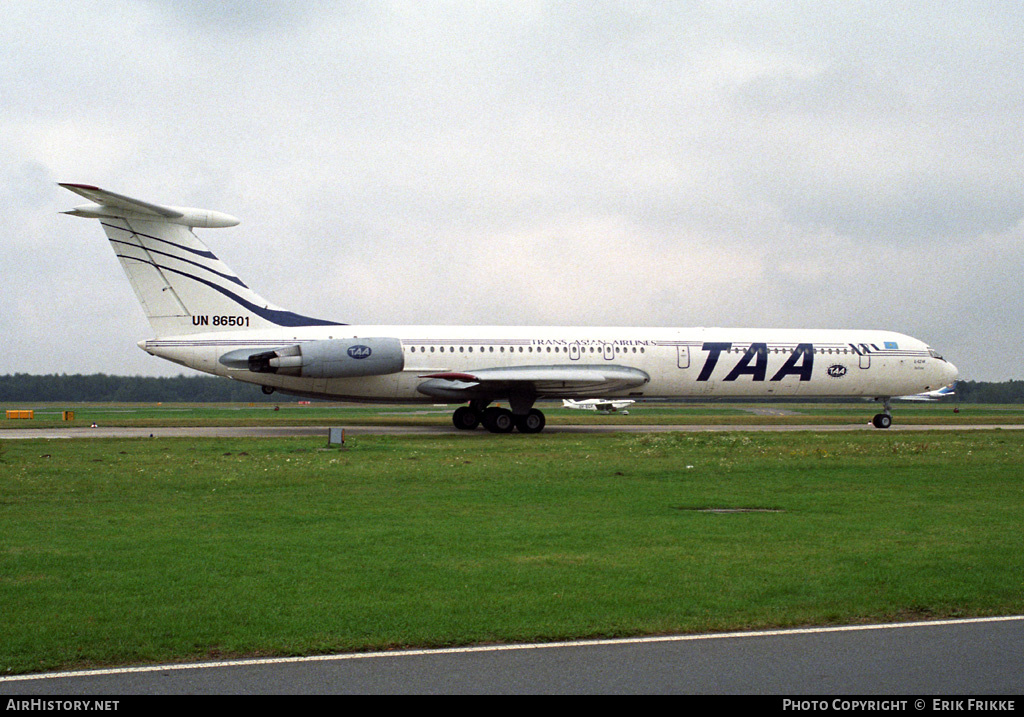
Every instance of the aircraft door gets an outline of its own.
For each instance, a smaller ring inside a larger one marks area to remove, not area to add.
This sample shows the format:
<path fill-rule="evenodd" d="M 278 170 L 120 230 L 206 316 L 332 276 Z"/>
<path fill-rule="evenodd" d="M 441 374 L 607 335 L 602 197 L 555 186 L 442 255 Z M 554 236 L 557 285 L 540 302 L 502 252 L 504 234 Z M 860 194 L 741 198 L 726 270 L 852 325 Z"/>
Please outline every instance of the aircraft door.
<path fill-rule="evenodd" d="M 569 352 L 570 360 L 574 361 L 579 360 L 581 352 L 580 345 L 577 341 L 569 345 Z"/>
<path fill-rule="evenodd" d="M 870 350 L 867 345 L 861 344 L 859 347 L 859 365 L 861 369 L 866 369 L 870 368 L 871 361 Z"/>
<path fill-rule="evenodd" d="M 615 356 L 615 346 L 610 343 L 603 343 L 604 360 L 614 360 Z"/>
<path fill-rule="evenodd" d="M 689 346 L 679 345 L 677 348 L 677 366 L 681 369 L 687 369 L 690 365 L 690 355 Z"/>

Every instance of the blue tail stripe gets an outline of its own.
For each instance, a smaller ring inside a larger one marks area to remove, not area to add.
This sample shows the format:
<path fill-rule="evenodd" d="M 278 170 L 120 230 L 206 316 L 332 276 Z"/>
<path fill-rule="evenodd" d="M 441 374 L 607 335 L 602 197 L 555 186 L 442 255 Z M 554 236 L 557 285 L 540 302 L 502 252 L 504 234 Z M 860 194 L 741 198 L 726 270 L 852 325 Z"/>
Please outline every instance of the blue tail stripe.
<path fill-rule="evenodd" d="M 286 327 L 346 325 L 340 323 L 299 315 L 289 311 L 281 310 L 274 310 L 258 306 L 227 289 L 207 280 L 183 271 L 135 257 L 118 254 L 119 258 L 148 264 L 158 269 L 175 273 L 203 284 L 215 290 L 238 304 L 249 311 L 279 326 Z"/>
<path fill-rule="evenodd" d="M 215 260 L 218 260 L 216 256 L 208 250 L 199 250 L 164 239 L 135 231 L 128 226 L 126 221 L 124 227 L 100 221 L 103 226 L 140 236 L 167 244 L 199 256 Z"/>
<path fill-rule="evenodd" d="M 157 254 L 190 264 L 204 270 L 214 274 L 224 279 L 232 282 L 244 288 L 249 289 L 237 276 L 222 273 L 194 261 L 165 252 L 147 248 L 140 245 L 129 242 L 125 242 L 120 240 L 110 239 L 111 243 L 115 243 L 133 247 L 140 248 L 152 254 Z M 214 259 L 216 259 L 215 255 L 209 254 Z M 119 254 L 117 256 L 124 256 Z"/>

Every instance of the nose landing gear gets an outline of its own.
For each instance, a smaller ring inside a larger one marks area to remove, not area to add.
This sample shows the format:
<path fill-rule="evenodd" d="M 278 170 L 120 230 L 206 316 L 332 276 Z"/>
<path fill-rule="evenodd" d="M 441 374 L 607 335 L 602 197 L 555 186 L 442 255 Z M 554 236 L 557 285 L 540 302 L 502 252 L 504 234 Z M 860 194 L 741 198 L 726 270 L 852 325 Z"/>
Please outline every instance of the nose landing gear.
<path fill-rule="evenodd" d="M 886 429 L 890 427 L 892 423 L 891 406 L 889 397 L 876 398 L 876 401 L 883 401 L 884 411 L 875 415 L 872 420 L 872 425 L 877 428 Z"/>

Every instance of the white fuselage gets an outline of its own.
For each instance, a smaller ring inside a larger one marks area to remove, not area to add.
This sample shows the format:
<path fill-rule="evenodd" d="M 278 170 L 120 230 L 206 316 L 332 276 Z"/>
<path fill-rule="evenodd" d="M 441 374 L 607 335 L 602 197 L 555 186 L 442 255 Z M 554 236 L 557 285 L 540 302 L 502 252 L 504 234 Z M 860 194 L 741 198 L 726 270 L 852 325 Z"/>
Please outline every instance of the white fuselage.
<path fill-rule="evenodd" d="M 156 204 L 86 184 L 68 183 L 60 185 L 91 202 L 68 211 L 70 215 L 98 219 L 158 338 L 140 343 L 147 352 L 195 369 L 298 395 L 371 402 L 441 402 L 465 404 L 453 411 L 452 422 L 461 431 L 481 426 L 494 433 L 543 431 L 546 418 L 533 404 L 542 399 L 740 397 L 744 398 L 860 396 L 884 400 L 885 410 L 872 420 L 879 429 L 891 426 L 889 398 L 931 392 L 956 380 L 957 370 L 918 339 L 888 331 L 695 328 L 629 328 L 457 326 L 352 326 L 300 314 L 272 304 L 248 286 L 191 231 L 194 227 L 229 227 L 239 221 L 220 212 Z M 508 408 L 490 404 L 507 400 Z"/>
<path fill-rule="evenodd" d="M 438 402 L 416 390 L 426 375 L 507 367 L 619 365 L 642 370 L 651 378 L 645 385 L 606 393 L 606 397 L 651 398 L 730 397 L 889 397 L 932 391 L 955 380 L 957 370 L 918 339 L 891 331 L 700 328 L 530 327 L 472 326 L 369 326 L 337 325 L 287 329 L 220 331 L 154 339 L 139 343 L 146 352 L 202 371 L 307 396 L 373 402 Z M 400 372 L 357 378 L 316 378 L 258 373 L 221 364 L 220 357 L 238 349 L 270 349 L 313 340 L 394 337 L 401 342 L 405 367 Z M 580 391 L 545 392 L 545 398 L 580 397 Z"/>

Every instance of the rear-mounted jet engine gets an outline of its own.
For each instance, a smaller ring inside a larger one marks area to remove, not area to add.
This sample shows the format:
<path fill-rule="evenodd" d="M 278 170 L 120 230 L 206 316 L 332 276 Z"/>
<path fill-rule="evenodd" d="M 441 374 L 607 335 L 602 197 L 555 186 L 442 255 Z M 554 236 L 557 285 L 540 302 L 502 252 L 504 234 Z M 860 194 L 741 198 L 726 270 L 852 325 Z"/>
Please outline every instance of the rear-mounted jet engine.
<path fill-rule="evenodd" d="M 402 371 L 404 367 L 404 358 L 400 341 L 395 338 L 353 338 L 311 341 L 269 350 L 241 349 L 230 352 L 220 357 L 220 363 L 233 369 L 247 370 L 252 372 L 313 378 L 346 378 L 384 375 Z"/>

